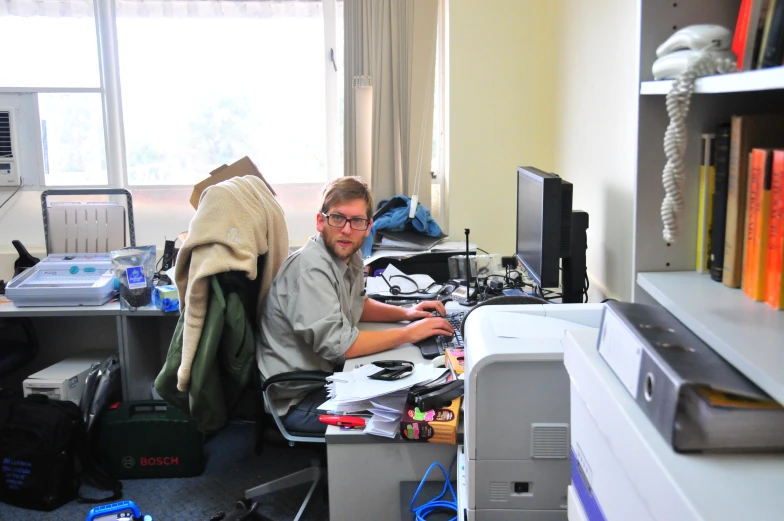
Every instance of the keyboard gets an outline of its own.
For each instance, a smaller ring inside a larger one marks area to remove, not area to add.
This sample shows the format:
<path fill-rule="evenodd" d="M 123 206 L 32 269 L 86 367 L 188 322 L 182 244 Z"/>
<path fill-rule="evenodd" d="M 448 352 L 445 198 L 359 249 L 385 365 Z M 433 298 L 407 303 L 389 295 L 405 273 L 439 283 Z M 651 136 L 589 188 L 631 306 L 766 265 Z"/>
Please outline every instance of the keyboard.
<path fill-rule="evenodd" d="M 464 348 L 464 344 L 461 332 L 461 325 L 466 312 L 447 313 L 445 318 L 449 321 L 454 330 L 454 336 L 450 337 L 443 335 L 438 335 L 430 337 L 416 343 L 415 344 L 420 350 L 424 359 L 432 359 L 445 354 L 445 349 L 458 348 Z"/>

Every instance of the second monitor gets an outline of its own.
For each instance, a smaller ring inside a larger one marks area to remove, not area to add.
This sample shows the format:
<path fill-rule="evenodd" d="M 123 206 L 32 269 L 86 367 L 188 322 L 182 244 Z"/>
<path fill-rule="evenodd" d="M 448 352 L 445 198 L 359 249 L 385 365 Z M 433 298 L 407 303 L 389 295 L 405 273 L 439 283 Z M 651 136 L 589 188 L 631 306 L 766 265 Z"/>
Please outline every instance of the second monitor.
<path fill-rule="evenodd" d="M 555 174 L 546 172 L 534 167 L 517 167 L 517 203 L 516 256 L 536 285 L 542 288 L 552 288 L 562 286 L 562 302 L 582 302 L 585 290 L 586 267 L 585 262 L 585 250 L 587 243 L 588 214 L 583 211 L 572 211 L 573 185 Z"/>

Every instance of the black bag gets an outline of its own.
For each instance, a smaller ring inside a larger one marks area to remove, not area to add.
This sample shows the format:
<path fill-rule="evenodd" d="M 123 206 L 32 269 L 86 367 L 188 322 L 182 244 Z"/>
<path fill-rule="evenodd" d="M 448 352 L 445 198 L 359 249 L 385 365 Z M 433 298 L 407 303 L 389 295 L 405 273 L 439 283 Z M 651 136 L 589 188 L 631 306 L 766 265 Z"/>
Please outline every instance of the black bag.
<path fill-rule="evenodd" d="M 119 499 L 121 484 L 115 480 L 106 481 L 90 456 L 83 420 L 78 406 L 72 402 L 49 399 L 46 395 L 33 394 L 13 404 L 7 422 L 0 431 L 0 501 L 28 509 L 50 511 L 77 498 L 80 485 L 80 473 L 98 476 L 93 480 L 102 488 L 112 490 L 113 497 L 105 500 Z M 83 502 L 104 501 L 83 498 Z"/>

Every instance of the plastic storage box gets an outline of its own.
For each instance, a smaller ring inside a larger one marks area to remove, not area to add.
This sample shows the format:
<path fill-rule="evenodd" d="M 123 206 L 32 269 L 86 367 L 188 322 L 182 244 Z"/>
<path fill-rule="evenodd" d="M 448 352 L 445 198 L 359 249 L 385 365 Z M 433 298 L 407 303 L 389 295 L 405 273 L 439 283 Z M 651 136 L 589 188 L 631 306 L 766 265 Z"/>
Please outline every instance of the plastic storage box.
<path fill-rule="evenodd" d="M 163 401 L 148 400 L 122 403 L 115 409 L 108 410 L 103 418 L 100 439 L 101 460 L 106 470 L 116 479 L 189 477 L 201 474 L 204 469 L 203 434 L 198 432 L 195 422 L 185 413 Z"/>

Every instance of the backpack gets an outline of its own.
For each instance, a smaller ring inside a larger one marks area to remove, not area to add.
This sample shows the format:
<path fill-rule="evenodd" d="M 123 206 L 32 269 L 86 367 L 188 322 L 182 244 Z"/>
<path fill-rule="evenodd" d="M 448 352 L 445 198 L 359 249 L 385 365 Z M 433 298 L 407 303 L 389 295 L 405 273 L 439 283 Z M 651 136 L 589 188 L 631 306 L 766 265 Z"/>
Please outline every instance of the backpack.
<path fill-rule="evenodd" d="M 23 508 L 45 511 L 50 511 L 77 498 L 82 476 L 90 477 L 97 486 L 111 490 L 113 494 L 112 498 L 96 500 L 88 498 L 79 498 L 83 502 L 95 502 L 118 499 L 121 494 L 121 484 L 115 480 L 107 479 L 94 462 L 89 447 L 83 419 L 78 406 L 72 402 L 51 399 L 44 395 L 33 394 L 12 404 L 7 423 L 0 430 L 0 501 Z"/>

